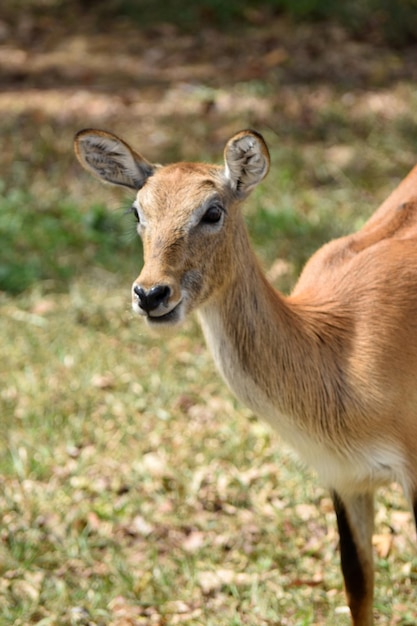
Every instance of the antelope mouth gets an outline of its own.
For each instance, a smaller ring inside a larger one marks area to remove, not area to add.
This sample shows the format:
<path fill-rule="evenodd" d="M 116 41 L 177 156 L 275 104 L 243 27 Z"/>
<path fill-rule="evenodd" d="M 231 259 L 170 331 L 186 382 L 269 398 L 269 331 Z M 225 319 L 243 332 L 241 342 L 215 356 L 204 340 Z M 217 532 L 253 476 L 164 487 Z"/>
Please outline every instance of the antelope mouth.
<path fill-rule="evenodd" d="M 181 317 L 181 313 L 180 308 L 183 301 L 181 300 L 169 311 L 161 315 L 153 315 L 149 313 L 146 316 L 147 322 L 153 325 L 173 323 L 180 321 Z"/>

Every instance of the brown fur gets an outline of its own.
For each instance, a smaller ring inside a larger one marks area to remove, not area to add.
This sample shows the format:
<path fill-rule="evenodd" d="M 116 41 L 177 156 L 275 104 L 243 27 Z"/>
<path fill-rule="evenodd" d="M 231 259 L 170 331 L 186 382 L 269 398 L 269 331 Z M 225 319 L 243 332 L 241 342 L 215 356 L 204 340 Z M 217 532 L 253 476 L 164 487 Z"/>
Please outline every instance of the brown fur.
<path fill-rule="evenodd" d="M 249 130 L 236 134 L 225 147 L 225 167 L 184 162 L 160 168 L 152 166 L 123 142 L 114 150 L 115 137 L 107 132 L 83 131 L 76 152 L 85 167 L 112 182 L 119 177 L 121 184 L 139 188 L 137 202 L 146 263 L 134 284 L 133 305 L 141 315 L 140 294 L 165 285 L 170 295 L 145 314 L 153 326 L 173 324 L 195 309 L 219 370 L 238 397 L 266 419 L 299 451 L 300 456 L 313 465 L 333 494 L 341 537 L 343 571 L 354 626 L 372 626 L 373 569 L 372 558 L 373 491 L 382 483 L 399 480 L 412 503 L 417 501 L 417 198 L 417 167 L 359 232 L 324 245 L 308 262 L 292 294 L 285 298 L 268 283 L 252 251 L 240 207 L 242 201 L 269 170 L 269 153 L 261 136 Z M 213 224 L 204 221 L 205 210 L 215 202 L 223 207 L 220 221 Z M 103 154 L 107 142 L 109 147 L 107 161 Z"/>

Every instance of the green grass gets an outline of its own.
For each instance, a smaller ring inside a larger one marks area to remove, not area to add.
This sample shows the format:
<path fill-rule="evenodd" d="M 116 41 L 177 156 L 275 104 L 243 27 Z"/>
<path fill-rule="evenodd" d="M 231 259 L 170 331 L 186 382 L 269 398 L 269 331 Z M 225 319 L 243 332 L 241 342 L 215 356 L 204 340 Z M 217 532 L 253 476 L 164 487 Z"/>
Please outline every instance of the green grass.
<path fill-rule="evenodd" d="M 85 264 L 106 266 L 110 270 L 115 256 L 131 249 L 133 230 L 122 210 L 112 214 L 103 204 L 93 204 L 82 214 L 74 202 L 63 199 L 40 203 L 30 192 L 15 189 L 2 194 L 0 218 L 0 237 L 3 243 L 0 252 L 0 290 L 15 293 L 21 292 L 39 281 L 53 281 L 55 285 L 66 284 L 75 276 L 83 271 Z"/>
<path fill-rule="evenodd" d="M 182 159 L 220 160 L 224 143 L 234 131 L 251 125 L 265 134 L 271 149 L 272 167 L 268 178 L 247 203 L 245 214 L 255 247 L 276 285 L 288 292 L 307 257 L 325 241 L 359 227 L 416 161 L 417 93 L 411 78 L 380 88 L 380 56 L 386 68 L 396 55 L 377 49 L 369 76 L 376 76 L 374 84 L 357 88 L 342 80 L 324 85 L 299 82 L 297 58 L 288 59 L 288 75 L 280 68 L 230 84 L 230 74 L 216 78 L 204 91 L 189 80 L 190 89 L 167 85 L 125 97 L 150 108 L 147 115 L 95 91 L 83 106 L 92 74 L 82 74 L 80 108 L 63 116 L 28 107 L 26 115 L 12 106 L 0 120 L 2 137 L 0 203 L 0 312 L 2 327 L 0 410 L 0 623 L 16 626 L 175 626 L 347 626 L 335 521 L 329 496 L 262 423 L 233 399 L 216 373 L 194 318 L 172 337 L 156 338 L 130 313 L 130 285 L 141 269 L 140 247 L 133 238 L 134 218 L 123 213 L 131 201 L 129 195 L 102 186 L 82 173 L 72 154 L 72 136 L 78 128 L 95 124 L 122 134 L 153 160 Z M 376 624 L 411 626 L 415 621 L 417 561 L 412 520 L 400 491 L 396 487 L 379 493 L 376 527 Z M 142 35 L 121 30 L 123 47 L 135 46 Z M 210 115 L 201 113 L 208 93 L 218 107 Z M 71 55 L 83 39 L 71 40 L 66 67 L 75 68 Z M 45 89 L 45 111 L 53 111 L 55 94 Z M 94 118 L 94 103 L 104 113 Z"/>
<path fill-rule="evenodd" d="M 159 4 L 145 0 L 117 0 L 104 8 L 105 12 L 125 14 L 142 25 L 161 21 L 162 13 L 166 22 L 174 23 L 185 29 L 192 30 L 199 27 L 202 19 L 218 26 L 231 28 L 246 22 L 255 23 L 266 21 L 271 14 L 283 14 L 292 18 L 295 22 L 332 20 L 340 23 L 352 33 L 363 37 L 365 33 L 373 35 L 378 40 L 382 38 L 397 45 L 402 45 L 406 42 L 415 40 L 417 33 L 416 6 L 415 0 L 404 0 L 399 3 L 393 0 L 341 0 L 337 3 L 327 0 L 264 0 L 260 2 L 253 0 L 230 0 L 226 3 L 221 0 L 202 0 L 195 2 L 188 0 L 166 0 L 163 13 Z"/>

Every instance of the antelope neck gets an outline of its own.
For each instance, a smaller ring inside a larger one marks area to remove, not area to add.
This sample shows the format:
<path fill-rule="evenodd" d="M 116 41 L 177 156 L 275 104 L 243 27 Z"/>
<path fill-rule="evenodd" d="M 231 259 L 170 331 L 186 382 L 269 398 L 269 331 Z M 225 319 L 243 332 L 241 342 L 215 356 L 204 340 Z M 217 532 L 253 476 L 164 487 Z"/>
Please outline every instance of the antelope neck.
<path fill-rule="evenodd" d="M 200 310 L 200 320 L 206 340 L 220 371 L 233 392 L 256 413 L 266 417 L 285 438 L 285 425 L 288 421 L 300 431 L 321 440 L 339 441 L 345 437 L 345 386 L 338 355 L 342 332 L 331 314 L 324 315 L 318 306 L 308 305 L 283 296 L 268 283 L 254 254 L 248 244 L 243 255 L 239 254 L 239 259 L 244 259 L 244 265 L 236 263 L 237 270 L 224 290 Z M 329 423 L 329 413 L 332 417 Z"/>

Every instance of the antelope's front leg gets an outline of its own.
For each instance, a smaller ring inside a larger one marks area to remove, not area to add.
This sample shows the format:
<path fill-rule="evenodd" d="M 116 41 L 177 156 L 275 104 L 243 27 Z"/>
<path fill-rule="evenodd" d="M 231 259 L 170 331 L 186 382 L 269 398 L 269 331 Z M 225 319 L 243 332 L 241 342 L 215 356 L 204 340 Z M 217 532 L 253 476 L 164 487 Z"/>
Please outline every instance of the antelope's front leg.
<path fill-rule="evenodd" d="M 353 626 L 373 626 L 373 602 L 374 570 L 372 548 L 372 540 L 374 517 L 373 494 L 342 496 L 333 491 L 332 497 L 337 519 L 340 541 L 341 562 L 348 602 L 352 617 Z"/>

